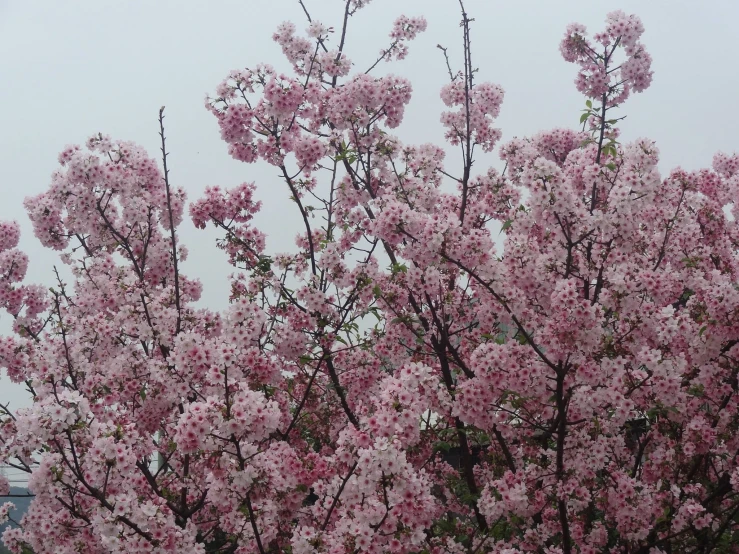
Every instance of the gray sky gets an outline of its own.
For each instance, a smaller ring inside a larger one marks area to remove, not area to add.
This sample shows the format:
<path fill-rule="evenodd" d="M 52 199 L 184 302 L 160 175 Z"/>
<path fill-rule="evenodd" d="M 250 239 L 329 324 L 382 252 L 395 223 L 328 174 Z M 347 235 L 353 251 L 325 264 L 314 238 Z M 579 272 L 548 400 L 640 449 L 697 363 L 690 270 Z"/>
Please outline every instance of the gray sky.
<path fill-rule="evenodd" d="M 271 36 L 279 22 L 290 19 L 302 30 L 307 26 L 297 0 L 143 1 L 78 0 L 74 1 L 0 0 L 0 219 L 19 219 L 23 230 L 21 248 L 32 257 L 27 281 L 50 284 L 57 253 L 43 249 L 33 236 L 22 206 L 23 198 L 46 190 L 60 150 L 68 143 L 81 143 L 96 131 L 139 143 L 156 156 L 158 108 L 165 104 L 172 181 L 188 190 L 189 200 L 198 199 L 206 185 L 233 186 L 245 181 L 255 181 L 264 207 L 257 223 L 267 232 L 270 250 L 288 251 L 299 228 L 288 194 L 269 165 L 246 165 L 229 158 L 214 119 L 203 107 L 204 94 L 211 93 L 229 70 L 267 62 L 283 70 L 289 70 Z M 507 91 L 498 125 L 503 131 L 503 141 L 558 126 L 576 127 L 584 100 L 572 85 L 577 67 L 563 61 L 557 48 L 568 22 L 583 22 L 591 33 L 602 30 L 606 13 L 615 9 L 640 15 L 646 29 L 642 40 L 653 57 L 654 82 L 644 94 L 633 96 L 619 114 L 628 116 L 622 125 L 624 141 L 643 136 L 656 140 L 661 152 L 663 174 L 678 164 L 687 169 L 709 166 L 714 152 L 739 150 L 738 72 L 735 59 L 739 51 L 739 1 L 605 1 L 601 0 L 519 1 L 466 0 L 465 5 L 472 18 L 473 62 L 480 69 L 478 79 L 498 83 Z M 373 62 L 379 50 L 387 44 L 392 21 L 400 14 L 426 16 L 429 29 L 412 43 L 408 59 L 376 70 L 404 75 L 412 81 L 415 95 L 398 134 L 405 143 L 442 142 L 439 89 L 447 77 L 438 44 L 449 47 L 453 64 L 460 60 L 459 8 L 456 0 L 374 0 L 350 25 L 348 55 L 362 71 Z M 213 243 L 214 233 L 195 231 L 187 219 L 180 232 L 191 253 L 183 271 L 204 282 L 203 303 L 216 310 L 227 305 L 229 267 Z M 315 19 L 339 28 L 340 0 L 305 0 Z M 0 400 L 16 407 L 25 403 L 22 394 L 1 379 Z M 477 170 L 497 162 L 497 154 L 478 159 Z M 0 333 L 9 331 L 8 316 L 0 315 Z"/>

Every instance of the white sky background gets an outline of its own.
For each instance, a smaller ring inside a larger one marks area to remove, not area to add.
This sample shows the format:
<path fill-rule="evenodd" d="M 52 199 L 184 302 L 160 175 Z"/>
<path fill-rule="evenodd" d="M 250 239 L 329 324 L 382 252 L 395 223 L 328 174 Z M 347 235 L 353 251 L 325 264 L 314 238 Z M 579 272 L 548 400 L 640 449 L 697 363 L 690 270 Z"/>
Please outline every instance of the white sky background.
<path fill-rule="evenodd" d="M 301 227 L 295 207 L 273 168 L 265 164 L 247 165 L 229 158 L 214 117 L 203 108 L 203 100 L 231 70 L 266 62 L 286 72 L 290 68 L 270 36 L 281 21 L 292 20 L 301 31 L 308 25 L 296 0 L 143 1 L 78 0 L 73 2 L 0 0 L 0 220 L 19 219 L 23 232 L 20 247 L 32 257 L 26 281 L 51 285 L 57 253 L 40 247 L 22 208 L 23 198 L 46 190 L 60 150 L 69 143 L 80 144 L 97 132 L 137 142 L 158 158 L 157 112 L 165 104 L 171 182 L 186 189 L 190 200 L 198 199 L 207 185 L 230 187 L 245 181 L 256 182 L 263 209 L 256 222 L 268 235 L 268 250 L 287 251 Z M 660 149 L 662 174 L 679 165 L 689 170 L 709 166 L 716 150 L 739 151 L 739 109 L 738 33 L 739 1 L 609 1 L 597 0 L 521 1 L 465 0 L 466 9 L 475 20 L 472 27 L 473 64 L 480 69 L 476 80 L 498 82 L 507 93 L 497 125 L 503 129 L 503 141 L 559 126 L 576 127 L 585 100 L 573 87 L 577 67 L 562 60 L 557 47 L 569 22 L 585 23 L 591 33 L 602 31 L 605 15 L 614 8 L 640 15 L 646 30 L 642 40 L 653 57 L 654 83 L 645 93 L 633 96 L 619 114 L 629 116 L 622 124 L 624 142 L 642 136 L 656 140 Z M 456 0 L 375 0 L 350 22 L 347 54 L 363 72 L 387 44 L 392 21 L 400 14 L 426 16 L 429 29 L 411 44 L 407 60 L 376 68 L 375 75 L 392 72 L 410 78 L 415 92 L 398 135 L 404 143 L 444 142 L 439 113 L 443 108 L 438 92 L 447 79 L 443 57 L 436 44 L 447 46 L 455 69 L 461 68 L 460 10 Z M 191 254 L 182 271 L 204 282 L 203 304 L 217 310 L 227 306 L 229 266 L 214 244 L 215 233 L 195 230 L 187 217 L 179 233 Z M 341 0 L 305 0 L 314 17 L 340 30 Z M 0 401 L 16 408 L 28 403 L 24 392 L 0 377 Z M 476 172 L 498 163 L 497 153 L 478 157 Z M 0 334 L 10 331 L 9 316 L 0 313 Z M 447 169 L 456 174 L 456 158 L 449 156 Z"/>

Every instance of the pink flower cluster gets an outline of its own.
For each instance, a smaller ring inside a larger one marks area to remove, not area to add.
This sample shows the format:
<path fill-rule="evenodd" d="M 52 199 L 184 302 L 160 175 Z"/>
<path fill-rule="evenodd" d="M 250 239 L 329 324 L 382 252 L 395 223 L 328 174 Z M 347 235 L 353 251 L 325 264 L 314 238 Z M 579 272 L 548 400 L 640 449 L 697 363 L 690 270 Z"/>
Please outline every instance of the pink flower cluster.
<path fill-rule="evenodd" d="M 580 71 L 575 82 L 578 89 L 587 96 L 599 100 L 606 97 L 608 105 L 617 105 L 623 103 L 628 97 L 631 91 L 642 92 L 650 85 L 652 80 L 651 57 L 645 50 L 639 40 L 644 30 L 640 19 L 634 15 L 627 15 L 621 11 L 614 11 L 607 15 L 605 32 L 594 35 L 592 42 L 587 39 L 585 26 L 577 24 L 570 25 L 560 46 L 560 50 L 565 60 L 580 65 Z M 627 58 L 619 62 L 613 61 L 618 46 L 623 46 Z"/>
<path fill-rule="evenodd" d="M 405 59 L 408 54 L 408 47 L 406 43 L 408 41 L 414 40 L 420 32 L 424 32 L 427 27 L 427 20 L 423 17 L 410 17 L 402 15 L 394 21 L 393 27 L 389 36 L 393 41 L 389 48 L 380 51 L 380 56 L 387 61 Z"/>
<path fill-rule="evenodd" d="M 42 324 L 38 316 L 47 308 L 46 293 L 44 288 L 37 285 L 24 285 L 18 284 L 25 278 L 29 261 L 27 255 L 16 248 L 20 238 L 20 226 L 15 222 L 1 222 L 0 227 L 0 306 L 14 317 L 16 331 L 31 333 L 38 331 Z M 13 380 L 17 380 L 19 376 L 18 369 L 23 360 L 22 349 L 18 347 L 14 340 L 8 337 L 3 339 L 0 343 L 0 357 L 7 366 L 9 375 Z"/>
<path fill-rule="evenodd" d="M 511 140 L 499 150 L 505 169 L 479 167 L 475 154 L 493 149 L 501 133 L 493 127 L 504 95 L 497 85 L 475 82 L 470 60 L 469 16 L 463 15 L 465 69 L 443 88 L 445 137 L 463 153 L 449 158 L 438 144 L 405 145 L 390 131 L 400 125 L 411 97 L 411 84 L 400 76 L 371 74 L 381 60 L 405 57 L 406 43 L 427 27 L 424 18 L 398 18 L 389 46 L 367 73 L 352 74 L 347 40 L 333 45 L 334 29 L 313 19 L 305 1 L 309 24 L 306 38 L 286 23 L 273 35 L 294 71 L 282 75 L 267 65 L 231 72 L 208 101 L 232 157 L 273 164 L 300 229 L 290 252 L 271 252 L 255 220 L 259 184 L 244 183 L 230 189 L 211 187 L 188 210 L 196 228 L 214 224 L 232 267 L 227 309 L 216 312 L 197 305 L 203 285 L 183 273 L 188 252 L 178 234 L 186 199 L 141 147 L 96 133 L 82 146 L 65 147 L 47 192 L 25 202 L 36 236 L 46 246 L 59 251 L 72 276 L 47 288 L 25 283 L 29 260 L 19 249 L 19 225 L 0 222 L 0 304 L 13 320 L 14 337 L 0 337 L 0 365 L 12 380 L 26 385 L 34 401 L 24 410 L 0 405 L 0 461 L 28 474 L 32 503 L 20 526 L 5 529 L 2 541 L 15 554 L 129 553 L 458 554 L 734 552 L 739 508 L 739 268 L 737 210 L 739 155 L 716 154 L 711 168 L 659 174 L 659 149 L 648 138 L 620 143 L 619 121 L 606 113 L 651 81 L 650 59 L 639 42 L 644 29 L 636 17 L 614 12 L 591 42 L 580 25 L 571 25 L 560 49 L 567 60 L 580 64 L 578 87 L 588 98 L 581 130 L 557 129 Z M 340 15 L 342 38 L 365 0 L 347 0 Z M 9 482 L 0 478 L 0 496 L 9 494 Z"/>
<path fill-rule="evenodd" d="M 441 116 L 441 122 L 447 130 L 445 136 L 450 143 L 454 145 L 459 144 L 465 137 L 470 136 L 476 144 L 480 145 L 485 152 L 491 152 L 502 134 L 499 129 L 492 127 L 492 123 L 499 114 L 504 95 L 503 90 L 500 86 L 490 83 L 483 83 L 475 84 L 471 88 L 460 78 L 441 88 L 441 97 L 445 105 L 449 107 L 459 107 L 458 111 L 451 111 L 443 112 Z"/>

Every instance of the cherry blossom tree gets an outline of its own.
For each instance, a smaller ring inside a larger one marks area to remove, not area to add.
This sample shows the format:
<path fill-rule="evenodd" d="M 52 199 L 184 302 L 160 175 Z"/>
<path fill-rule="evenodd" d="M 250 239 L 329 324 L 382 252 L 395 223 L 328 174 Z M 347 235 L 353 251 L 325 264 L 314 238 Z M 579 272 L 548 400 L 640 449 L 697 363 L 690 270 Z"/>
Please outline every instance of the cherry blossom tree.
<path fill-rule="evenodd" d="M 185 192 L 170 182 L 162 108 L 160 163 L 135 144 L 97 135 L 62 152 L 48 191 L 25 202 L 37 239 L 59 252 L 74 279 L 46 289 L 23 282 L 27 266 L 15 222 L 0 225 L 0 304 L 14 319 L 14 335 L 0 341 L 0 366 L 34 396 L 32 407 L 14 412 L 2 407 L 1 461 L 27 472 L 34 501 L 20 524 L 5 531 L 2 541 L 14 553 L 277 553 L 310 554 L 739 553 L 739 269 L 736 197 L 739 190 L 739 155 L 716 154 L 711 170 L 658 172 L 658 146 L 647 139 L 619 142 L 620 109 L 630 95 L 648 89 L 652 76 L 639 18 L 619 12 L 608 14 L 604 31 L 589 37 L 582 25 L 570 25 L 559 48 L 565 60 L 578 66 L 576 87 L 586 98 L 580 129 L 555 129 L 499 145 L 504 171 L 476 167 L 476 154 L 494 150 L 502 134 L 494 125 L 504 96 L 501 86 L 478 81 L 470 45 L 471 19 L 462 7 L 462 55 L 440 46 L 450 79 L 441 91 L 446 145 L 404 145 L 393 133 L 411 99 L 411 82 L 381 72 L 382 63 L 407 56 L 409 42 L 427 27 L 424 18 L 399 17 L 372 67 L 353 66 L 346 49 L 346 35 L 368 0 L 346 0 L 336 30 L 313 19 L 301 0 L 308 33 L 286 22 L 273 34 L 293 68 L 285 75 L 266 65 L 231 72 L 206 102 L 234 159 L 272 164 L 303 228 L 291 253 L 267 252 L 264 233 L 254 226 L 256 184 L 210 189 L 188 209 L 195 226 L 220 229 L 218 245 L 233 266 L 229 308 L 220 314 L 196 306 L 202 286 L 179 269 L 188 252 L 176 233 L 186 211 Z"/>

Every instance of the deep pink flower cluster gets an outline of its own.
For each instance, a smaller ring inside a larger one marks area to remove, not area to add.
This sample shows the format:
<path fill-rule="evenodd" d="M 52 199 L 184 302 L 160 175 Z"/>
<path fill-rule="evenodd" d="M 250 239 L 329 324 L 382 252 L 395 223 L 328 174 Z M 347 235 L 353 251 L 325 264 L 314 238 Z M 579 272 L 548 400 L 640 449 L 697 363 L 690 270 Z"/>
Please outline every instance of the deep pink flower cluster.
<path fill-rule="evenodd" d="M 3 543 L 15 554 L 129 553 L 338 554 L 554 554 L 738 552 L 739 474 L 739 155 L 716 154 L 710 170 L 658 172 L 659 150 L 648 138 L 623 144 L 611 110 L 651 82 L 650 58 L 639 41 L 644 30 L 638 18 L 614 11 L 606 19 L 606 30 L 587 40 L 583 26 L 571 25 L 560 48 L 566 60 L 580 64 L 577 87 L 588 97 L 581 130 L 556 129 L 509 141 L 498 150 L 506 169 L 477 168 L 475 152 L 492 150 L 502 134 L 493 126 L 504 96 L 498 85 L 476 82 L 469 49 L 471 19 L 463 13 L 464 67 L 442 88 L 444 135 L 463 155 L 448 161 L 438 144 L 404 145 L 390 132 L 402 122 L 412 87 L 404 77 L 353 72 L 344 44 L 332 45 L 333 29 L 310 17 L 305 38 L 288 22 L 273 35 L 295 73 L 286 76 L 265 65 L 231 72 L 207 102 L 232 156 L 245 162 L 266 161 L 276 168 L 301 228 L 291 252 L 269 253 L 264 233 L 254 225 L 256 184 L 209 188 L 188 210 L 197 228 L 213 224 L 222 234 L 217 243 L 234 267 L 227 310 L 217 313 L 196 305 L 202 286 L 180 271 L 188 250 L 178 241 L 186 194 L 170 185 L 168 172 L 136 145 L 99 134 L 62 152 L 48 192 L 25 202 L 36 236 L 46 246 L 60 251 L 73 276 L 47 289 L 23 283 L 29 259 L 18 249 L 19 225 L 0 222 L 0 304 L 14 320 L 14 336 L 0 338 L 0 366 L 33 395 L 32 407 L 14 412 L 0 405 L 0 461 L 28 473 L 33 501 L 20 526 L 5 529 Z M 406 56 L 406 43 L 427 27 L 424 19 L 400 17 L 377 63 Z M 367 0 L 346 0 L 340 37 Z M 9 482 L 0 478 L 0 496 L 9 494 Z M 8 517 L 8 503 L 0 505 L 0 524 Z M 626 59 L 614 61 L 621 45 Z"/>

